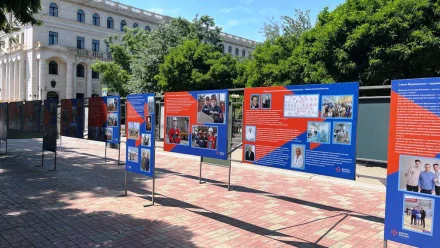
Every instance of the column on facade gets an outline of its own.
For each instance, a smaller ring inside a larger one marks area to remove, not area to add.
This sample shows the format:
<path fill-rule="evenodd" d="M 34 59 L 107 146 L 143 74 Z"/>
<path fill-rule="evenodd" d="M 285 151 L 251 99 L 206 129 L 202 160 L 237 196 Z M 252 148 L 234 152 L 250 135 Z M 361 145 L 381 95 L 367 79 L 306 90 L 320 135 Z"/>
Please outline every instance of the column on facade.
<path fill-rule="evenodd" d="M 67 70 L 66 87 L 66 99 L 72 99 L 73 97 L 73 69 L 74 63 L 72 62 L 67 62 Z"/>
<path fill-rule="evenodd" d="M 78 64 L 74 64 L 73 79 L 72 96 L 72 98 L 76 98 L 77 88 L 78 79 L 77 74 L 77 68 Z"/>
<path fill-rule="evenodd" d="M 17 58 L 14 63 L 14 99 L 19 99 L 19 89 L 20 91 L 19 82 L 19 61 Z"/>
<path fill-rule="evenodd" d="M 92 96 L 92 70 L 91 66 L 88 66 L 87 71 L 87 76 L 86 93 L 86 97 L 89 98 Z"/>
<path fill-rule="evenodd" d="M 44 100 L 46 95 L 45 89 L 46 83 L 46 76 L 47 72 L 46 67 L 46 59 L 40 57 L 39 62 L 39 93 L 38 91 L 39 96 L 39 100 Z"/>
<path fill-rule="evenodd" d="M 4 84 L 3 82 L 4 88 L 4 99 L 7 100 L 9 99 L 9 93 L 8 76 L 9 70 L 7 61 L 4 62 L 3 74 Z"/>
<path fill-rule="evenodd" d="M 19 99 L 23 101 L 27 100 L 26 99 L 26 87 L 25 72 L 26 74 L 25 67 L 25 63 L 24 56 L 21 56 L 21 58 L 19 62 L 19 81 L 18 79 L 19 85 Z"/>
<path fill-rule="evenodd" d="M 14 98 L 14 73 L 13 75 L 14 69 L 14 64 L 12 60 L 10 60 L 8 64 L 9 69 L 8 76 L 8 89 L 9 87 L 8 94 L 8 98 L 9 100 L 13 100 Z"/>

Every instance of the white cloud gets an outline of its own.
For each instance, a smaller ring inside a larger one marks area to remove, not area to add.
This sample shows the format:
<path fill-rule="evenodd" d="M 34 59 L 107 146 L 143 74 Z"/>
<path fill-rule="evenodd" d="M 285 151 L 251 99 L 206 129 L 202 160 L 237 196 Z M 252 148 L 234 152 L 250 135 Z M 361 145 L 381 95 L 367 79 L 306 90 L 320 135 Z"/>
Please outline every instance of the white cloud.
<path fill-rule="evenodd" d="M 232 19 L 233 20 L 229 20 L 225 26 L 228 27 L 232 27 L 240 25 L 240 22 L 238 20 Z"/>
<path fill-rule="evenodd" d="M 252 12 L 252 9 L 248 8 L 236 7 L 232 8 L 221 8 L 219 11 L 219 12 L 224 13 L 239 12 L 243 12 L 248 13 Z"/>

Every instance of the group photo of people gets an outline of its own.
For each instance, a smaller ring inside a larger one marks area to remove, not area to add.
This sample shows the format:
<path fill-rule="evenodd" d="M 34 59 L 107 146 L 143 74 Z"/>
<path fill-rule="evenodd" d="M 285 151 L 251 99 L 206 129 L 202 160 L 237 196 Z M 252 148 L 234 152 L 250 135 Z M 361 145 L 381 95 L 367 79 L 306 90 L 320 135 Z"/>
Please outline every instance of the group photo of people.
<path fill-rule="evenodd" d="M 308 122 L 307 133 L 307 142 L 314 143 L 330 143 L 330 122 Z"/>
<path fill-rule="evenodd" d="M 166 143 L 184 145 L 189 145 L 189 134 L 188 130 L 189 126 L 189 117 L 173 117 L 170 116 L 166 117 L 166 134 L 165 141 Z"/>
<path fill-rule="evenodd" d="M 127 160 L 131 162 L 138 163 L 138 148 L 136 147 L 132 147 L 128 146 L 127 148 L 128 156 Z"/>
<path fill-rule="evenodd" d="M 251 94 L 250 99 L 250 109 L 271 109 L 271 102 L 272 94 Z"/>
<path fill-rule="evenodd" d="M 418 232 L 430 235 L 432 234 L 433 225 L 434 207 L 434 203 L 433 199 L 431 199 L 409 195 L 404 195 L 403 220 L 403 228 L 411 231 Z"/>
<path fill-rule="evenodd" d="M 399 167 L 399 190 L 422 193 L 423 194 L 433 195 L 440 196 L 440 159 L 434 158 L 419 157 L 407 156 L 402 155 L 400 158 Z"/>
<path fill-rule="evenodd" d="M 95 140 L 103 140 L 105 139 L 104 135 L 104 128 L 102 127 L 97 127 L 89 126 L 88 129 L 88 139 Z"/>
<path fill-rule="evenodd" d="M 352 118 L 353 112 L 353 96 L 351 95 L 343 95 L 339 96 L 322 96 L 322 104 L 321 109 L 322 117 L 329 118 Z"/>
<path fill-rule="evenodd" d="M 245 147 L 245 151 L 244 160 L 252 162 L 256 161 L 255 160 L 255 145 L 246 144 Z"/>
<path fill-rule="evenodd" d="M 128 139 L 138 140 L 139 139 L 140 129 L 140 123 L 138 122 L 129 122 L 128 125 Z"/>
<path fill-rule="evenodd" d="M 218 128 L 213 126 L 193 126 L 192 135 L 192 147 L 209 149 L 213 149 L 213 150 L 217 149 L 217 144 Z"/>
<path fill-rule="evenodd" d="M 107 116 L 107 126 L 114 126 L 114 127 L 118 126 L 118 120 L 119 122 L 118 114 L 116 113 L 109 113 Z"/>
<path fill-rule="evenodd" d="M 114 112 L 118 111 L 118 102 L 117 98 L 112 98 L 108 97 L 107 100 L 107 111 L 110 112 Z"/>
<path fill-rule="evenodd" d="M 144 133 L 142 134 L 141 145 L 144 146 L 150 147 L 151 145 L 151 134 L 147 134 Z"/>
<path fill-rule="evenodd" d="M 141 151 L 141 171 L 148 172 L 150 171 L 150 151 L 151 150 L 142 148 Z"/>
<path fill-rule="evenodd" d="M 291 168 L 300 169 L 304 170 L 305 168 L 305 145 L 296 144 L 292 144 L 291 147 Z"/>
<path fill-rule="evenodd" d="M 348 122 L 334 122 L 333 125 L 333 143 L 336 144 L 343 144 L 350 145 L 351 143 L 351 137 L 352 123 Z"/>
<path fill-rule="evenodd" d="M 224 124 L 226 119 L 225 116 L 227 115 L 226 104 L 226 94 L 222 93 L 215 94 L 200 94 L 197 96 L 198 100 L 198 106 L 197 123 L 215 123 Z"/>

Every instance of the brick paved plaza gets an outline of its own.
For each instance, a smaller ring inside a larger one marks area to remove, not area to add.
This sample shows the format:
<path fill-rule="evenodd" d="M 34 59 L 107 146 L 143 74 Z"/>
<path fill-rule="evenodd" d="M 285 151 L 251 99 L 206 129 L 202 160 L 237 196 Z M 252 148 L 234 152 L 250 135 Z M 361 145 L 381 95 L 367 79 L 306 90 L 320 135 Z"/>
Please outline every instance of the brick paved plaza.
<path fill-rule="evenodd" d="M 199 158 L 164 152 L 160 148 L 156 148 L 156 202 L 155 206 L 143 207 L 151 200 L 152 179 L 128 173 L 128 197 L 122 197 L 124 190 L 124 166 L 116 165 L 117 150 L 108 149 L 108 162 L 104 163 L 104 143 L 62 137 L 62 150 L 58 152 L 58 167 L 56 172 L 47 171 L 52 165 L 52 155 L 47 153 L 44 167 L 37 167 L 41 162 L 41 140 L 9 140 L 9 155 L 0 157 L 0 247 L 345 247 L 382 247 L 385 199 L 384 187 L 363 183 L 276 169 L 233 163 L 232 180 L 234 191 L 227 191 L 228 168 L 209 165 L 203 165 L 203 177 L 207 183 L 199 184 Z M 388 247 L 404 247 L 389 242 Z M 125 146 L 120 157 L 125 161 Z"/>

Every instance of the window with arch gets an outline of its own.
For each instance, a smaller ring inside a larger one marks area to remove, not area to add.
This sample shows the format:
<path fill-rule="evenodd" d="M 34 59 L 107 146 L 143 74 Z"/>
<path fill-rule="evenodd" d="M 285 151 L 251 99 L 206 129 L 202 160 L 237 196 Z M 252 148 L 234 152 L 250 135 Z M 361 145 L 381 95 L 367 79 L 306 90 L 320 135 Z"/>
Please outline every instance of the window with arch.
<path fill-rule="evenodd" d="M 85 22 L 85 17 L 84 10 L 83 12 L 80 8 L 77 12 L 77 21 L 83 23 Z"/>
<path fill-rule="evenodd" d="M 237 47 L 235 50 L 235 55 L 238 56 L 239 54 L 239 49 Z"/>
<path fill-rule="evenodd" d="M 107 20 L 107 28 L 110 29 L 114 29 L 114 22 L 112 17 L 108 17 Z"/>
<path fill-rule="evenodd" d="M 122 20 L 120 24 L 120 31 L 123 32 L 124 31 L 124 27 L 127 25 L 125 20 Z"/>
<path fill-rule="evenodd" d="M 58 7 L 55 3 L 51 3 L 49 6 L 49 15 L 51 16 L 58 17 Z"/>
<path fill-rule="evenodd" d="M 49 74 L 56 75 L 58 75 L 58 66 L 57 62 L 53 61 L 50 61 L 49 64 Z"/>
<path fill-rule="evenodd" d="M 134 23 L 133 26 L 133 28 L 136 28 L 140 26 L 136 23 Z"/>
<path fill-rule="evenodd" d="M 151 30 L 149 26 L 146 26 L 145 29 L 145 31 L 150 32 Z"/>
<path fill-rule="evenodd" d="M 245 57 L 246 53 L 245 49 L 243 49 L 242 52 L 242 57 Z"/>
<path fill-rule="evenodd" d="M 231 54 L 232 54 L 232 47 L 230 45 L 228 48 L 228 53 Z"/>
<path fill-rule="evenodd" d="M 96 13 L 94 14 L 93 15 L 93 21 L 92 19 L 93 25 L 98 26 L 100 26 L 100 16 Z"/>
<path fill-rule="evenodd" d="M 79 77 L 84 77 L 85 73 L 85 69 L 83 65 L 82 64 L 78 64 L 76 70 L 76 76 Z"/>

